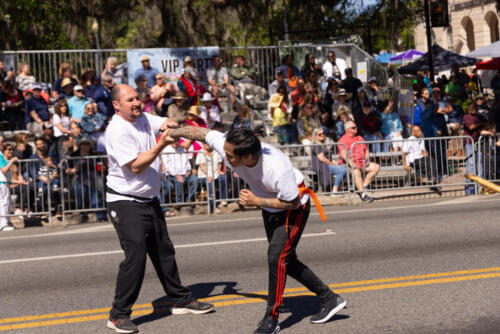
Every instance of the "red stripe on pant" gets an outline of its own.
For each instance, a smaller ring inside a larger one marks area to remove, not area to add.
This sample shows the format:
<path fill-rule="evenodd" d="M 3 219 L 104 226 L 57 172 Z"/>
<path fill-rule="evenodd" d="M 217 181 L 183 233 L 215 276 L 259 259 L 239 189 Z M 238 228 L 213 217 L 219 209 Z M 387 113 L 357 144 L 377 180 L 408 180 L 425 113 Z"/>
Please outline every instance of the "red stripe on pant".
<path fill-rule="evenodd" d="M 286 255 L 290 249 L 293 242 L 300 228 L 302 222 L 303 212 L 305 205 L 302 205 L 300 213 L 297 214 L 292 231 L 280 255 L 278 266 L 277 288 L 275 302 L 274 306 L 272 310 L 271 316 L 277 318 L 278 316 L 278 309 L 282 302 L 285 280 L 286 277 L 285 266 Z"/>

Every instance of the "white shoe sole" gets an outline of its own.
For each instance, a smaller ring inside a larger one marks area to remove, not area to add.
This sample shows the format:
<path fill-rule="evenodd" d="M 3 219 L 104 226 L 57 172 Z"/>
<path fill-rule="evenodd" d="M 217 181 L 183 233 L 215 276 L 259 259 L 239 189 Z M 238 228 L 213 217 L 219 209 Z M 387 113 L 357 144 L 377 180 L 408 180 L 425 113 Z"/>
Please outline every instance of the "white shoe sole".
<path fill-rule="evenodd" d="M 213 307 L 209 308 L 211 309 L 203 310 L 195 310 L 187 308 L 181 308 L 173 307 L 171 311 L 173 315 L 192 314 L 198 315 L 203 314 L 210 312 L 215 308 Z"/>
<path fill-rule="evenodd" d="M 343 302 L 329 312 L 327 316 L 322 319 L 310 322 L 317 324 L 324 323 L 331 319 L 334 315 L 346 306 L 347 301 L 345 301 Z"/>
<path fill-rule="evenodd" d="M 280 327 L 279 324 L 271 334 L 275 334 L 280 331 Z"/>
<path fill-rule="evenodd" d="M 110 329 L 115 330 L 115 332 L 120 333 L 136 333 L 140 331 L 136 330 L 138 331 L 123 330 L 118 328 L 114 325 L 112 321 L 108 320 L 107 323 L 107 327 Z"/>

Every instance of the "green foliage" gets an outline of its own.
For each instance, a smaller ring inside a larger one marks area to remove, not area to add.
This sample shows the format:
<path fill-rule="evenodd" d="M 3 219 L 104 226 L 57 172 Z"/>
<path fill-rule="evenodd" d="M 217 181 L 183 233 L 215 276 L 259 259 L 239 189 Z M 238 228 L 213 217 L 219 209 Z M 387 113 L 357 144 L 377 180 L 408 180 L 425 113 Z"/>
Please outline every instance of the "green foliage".
<path fill-rule="evenodd" d="M 0 49 L 51 49 L 96 48 L 95 37 L 90 28 L 95 17 L 99 22 L 100 48 L 173 47 L 211 45 L 272 45 L 284 39 L 284 13 L 283 0 L 86 0 L 67 0 L 63 2 L 54 0 L 0 0 L 0 29 L 9 33 L 0 35 Z M 384 49 L 395 50 L 411 47 L 413 43 L 413 22 L 418 13 L 419 0 L 378 0 L 373 6 L 359 11 L 360 0 L 286 0 L 288 27 L 292 40 L 326 40 L 340 36 L 356 34 L 363 36 L 365 47 L 368 43 L 368 29 L 370 25 L 373 51 Z"/>

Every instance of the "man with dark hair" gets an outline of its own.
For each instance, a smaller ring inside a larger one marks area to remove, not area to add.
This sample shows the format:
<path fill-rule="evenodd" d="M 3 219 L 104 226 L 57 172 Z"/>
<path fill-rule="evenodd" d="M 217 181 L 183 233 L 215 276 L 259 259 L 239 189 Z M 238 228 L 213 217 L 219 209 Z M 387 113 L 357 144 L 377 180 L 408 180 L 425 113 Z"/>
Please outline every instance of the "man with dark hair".
<path fill-rule="evenodd" d="M 165 147 L 174 142 L 164 135 L 156 142 L 156 134 L 167 127 L 178 125 L 174 121 L 142 112 L 142 105 L 135 90 L 128 85 L 122 84 L 114 87 L 111 94 L 113 106 L 116 111 L 105 133 L 105 141 L 109 164 L 106 199 L 109 216 L 116 230 L 126 258 L 120 265 L 117 280 L 114 300 L 107 326 L 119 333 L 134 333 L 139 331 L 136 326 L 130 319 L 133 305 L 136 301 L 143 281 L 146 263 L 146 255 L 148 254 L 157 272 L 162 286 L 173 303 L 172 314 L 183 314 L 187 313 L 200 314 L 209 312 L 215 307 L 210 304 L 198 302 L 192 295 L 191 291 L 181 283 L 175 258 L 175 252 L 157 196 L 160 190 L 160 180 L 161 162 L 159 156 Z"/>
<path fill-rule="evenodd" d="M 357 99 L 357 94 L 358 88 L 363 86 L 361 81 L 357 78 L 354 77 L 353 74 L 352 68 L 346 68 L 345 71 L 345 76 L 346 76 L 342 81 L 340 85 L 340 88 L 344 88 L 347 92 L 352 94 L 352 99 L 355 100 Z"/>
<path fill-rule="evenodd" d="M 310 195 L 315 199 L 315 195 L 305 187 L 303 175 L 295 169 L 287 156 L 276 148 L 260 141 L 251 130 L 244 128 L 233 129 L 226 136 L 220 132 L 198 127 L 185 127 L 179 129 L 167 130 L 173 139 L 183 138 L 204 141 L 225 158 L 225 164 L 241 177 L 249 185 L 250 189 L 241 189 L 239 197 L 240 205 L 261 207 L 267 236 L 269 243 L 268 251 L 269 281 L 268 302 L 266 312 L 255 333 L 260 334 L 275 333 L 279 331 L 278 318 L 278 309 L 282 302 L 284 288 L 287 274 L 294 278 L 320 297 L 321 305 L 320 312 L 311 318 L 312 323 L 324 323 L 345 306 L 347 301 L 333 292 L 306 266 L 297 259 L 296 248 L 308 218 L 310 209 Z M 314 200 L 322 215 L 321 206 Z"/>

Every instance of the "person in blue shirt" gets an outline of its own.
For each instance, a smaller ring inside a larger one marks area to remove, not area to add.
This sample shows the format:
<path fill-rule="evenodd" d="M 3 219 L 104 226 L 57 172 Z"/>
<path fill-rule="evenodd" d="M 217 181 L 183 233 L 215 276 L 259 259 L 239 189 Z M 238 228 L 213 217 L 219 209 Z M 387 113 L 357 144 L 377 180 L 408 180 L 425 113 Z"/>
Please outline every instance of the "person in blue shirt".
<path fill-rule="evenodd" d="M 85 106 L 85 114 L 82 118 L 81 125 L 83 136 L 95 140 L 101 135 L 102 135 L 105 129 L 106 117 L 102 114 L 97 112 L 97 107 L 96 103 L 90 103 Z"/>
<path fill-rule="evenodd" d="M 111 99 L 111 95 L 110 93 L 115 84 L 112 77 L 109 75 L 103 75 L 101 78 L 101 84 L 98 88 L 93 94 L 92 98 L 98 106 L 98 112 L 103 115 L 108 119 L 109 119 L 113 116 L 115 111 Z"/>
<path fill-rule="evenodd" d="M 41 86 L 38 82 L 32 85 L 32 97 L 27 100 L 25 104 L 25 118 L 28 131 L 33 134 L 40 136 L 43 134 L 42 127 L 44 122 L 50 121 L 51 116 L 49 112 L 47 103 L 41 96 Z"/>
<path fill-rule="evenodd" d="M 426 87 L 422 88 L 420 94 L 420 98 L 416 101 L 416 105 L 414 109 L 413 120 L 413 125 L 421 126 L 421 114 L 426 108 L 426 104 L 430 97 L 430 93 L 428 88 Z M 410 122 L 408 123 L 411 123 L 411 119 Z"/>
<path fill-rule="evenodd" d="M 141 58 L 142 68 L 138 69 L 135 73 L 134 77 L 134 81 L 142 75 L 146 76 L 147 80 L 147 85 L 150 89 L 151 88 L 155 85 L 155 77 L 159 72 L 158 70 L 150 66 L 150 60 L 148 56 L 142 56 Z"/>
<path fill-rule="evenodd" d="M 86 104 L 90 103 L 90 101 L 84 94 L 83 86 L 77 84 L 74 88 L 74 96 L 67 101 L 67 102 L 71 117 L 71 120 L 75 122 L 80 123 L 82 118 L 84 115 L 84 109 Z"/>
<path fill-rule="evenodd" d="M 385 140 L 403 139 L 402 136 L 403 127 L 398 111 L 394 109 L 394 105 L 392 97 L 390 97 L 384 110 L 381 114 L 381 131 L 383 136 Z M 383 147 L 383 152 L 388 152 L 392 143 L 394 151 L 401 150 L 402 146 L 402 142 L 384 142 Z"/>
<path fill-rule="evenodd" d="M 440 88 L 436 87 L 432 91 L 432 98 L 430 101 L 429 106 L 421 113 L 422 128 L 425 138 L 443 137 L 448 135 L 448 130 L 445 115 L 452 111 L 452 107 L 445 101 L 441 99 L 441 92 Z M 436 163 L 437 171 L 436 177 L 440 181 L 447 171 L 447 140 L 434 139 L 436 140 L 426 141 L 426 148 Z"/>

